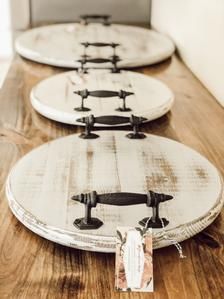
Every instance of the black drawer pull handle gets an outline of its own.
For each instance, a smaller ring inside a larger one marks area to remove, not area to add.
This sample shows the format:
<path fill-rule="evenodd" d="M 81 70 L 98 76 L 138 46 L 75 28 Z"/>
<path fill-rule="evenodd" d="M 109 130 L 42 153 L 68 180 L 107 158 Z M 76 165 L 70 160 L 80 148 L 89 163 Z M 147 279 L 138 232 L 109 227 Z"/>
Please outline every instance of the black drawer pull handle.
<path fill-rule="evenodd" d="M 80 44 L 84 46 L 84 51 L 81 59 L 76 60 L 79 62 L 80 62 L 81 66 L 80 68 L 83 73 L 88 73 L 88 69 L 84 66 L 88 63 L 93 63 L 97 64 L 108 63 L 108 62 L 112 64 L 112 68 L 111 69 L 112 73 L 118 73 L 119 71 L 118 67 L 117 69 L 117 63 L 122 60 L 116 54 L 116 48 L 121 45 L 118 43 L 110 42 L 112 43 L 96 42 L 83 42 Z M 96 47 L 111 47 L 113 50 L 113 55 L 108 58 L 98 57 L 92 58 L 91 59 L 87 53 L 87 49 L 89 46 Z"/>
<path fill-rule="evenodd" d="M 115 48 L 119 46 L 120 45 L 119 43 L 115 43 L 111 42 L 112 43 L 96 42 L 82 42 L 81 45 L 82 45 L 86 48 L 90 47 L 88 46 L 99 47 L 110 47 L 114 49 Z"/>
<path fill-rule="evenodd" d="M 93 116 L 95 115 L 89 115 L 89 116 L 76 119 L 77 122 L 84 123 L 85 125 L 85 132 L 82 133 L 78 136 L 83 139 L 94 139 L 99 137 L 100 136 L 91 132 L 93 130 L 94 126 L 95 123 L 103 125 L 117 125 L 126 124 L 129 122 L 130 124 L 133 128 L 133 132 L 126 135 L 126 137 L 127 137 L 131 139 L 142 139 L 146 137 L 144 134 L 139 132 L 140 123 L 141 124 L 148 120 L 145 118 L 132 115 L 129 117 L 120 116 L 112 115 L 108 115 L 96 117 Z"/>
<path fill-rule="evenodd" d="M 120 206 L 124 206 L 142 204 L 146 204 L 146 206 L 152 208 L 152 218 L 147 217 L 138 222 L 140 225 L 155 228 L 161 228 L 168 225 L 169 221 L 165 218 L 160 219 L 159 214 L 159 204 L 169 200 L 173 200 L 173 196 L 160 193 L 156 193 L 150 190 L 147 194 L 131 193 L 123 192 L 118 193 L 98 194 L 94 191 L 86 194 L 81 194 L 73 196 L 71 200 L 77 201 L 85 205 L 85 216 L 82 218 L 75 219 L 74 224 L 77 228 L 81 230 L 90 229 L 96 229 L 103 225 L 103 223 L 100 219 L 91 217 L 91 209 L 96 207 L 98 203 L 99 204 L 113 205 Z"/>
<path fill-rule="evenodd" d="M 87 54 L 87 48 L 91 46 L 91 47 L 95 47 L 99 48 L 104 47 L 111 47 L 113 49 L 113 53 L 112 57 L 117 57 L 116 54 L 116 48 L 121 45 L 119 43 L 109 42 L 111 43 L 99 42 L 83 42 L 80 44 L 84 46 L 84 50 L 83 57 L 90 57 Z"/>
<path fill-rule="evenodd" d="M 109 58 L 103 58 L 99 57 L 93 58 L 89 58 L 89 56 L 85 54 L 83 54 L 81 59 L 78 59 L 77 62 L 79 62 L 81 64 L 80 69 L 82 73 L 88 73 L 88 68 L 87 68 L 84 66 L 88 63 L 96 64 L 111 63 L 112 65 L 111 72 L 114 73 L 118 73 L 120 72 L 118 68 L 117 67 L 117 63 L 122 60 L 116 55 L 114 55 Z"/>
<path fill-rule="evenodd" d="M 109 20 L 111 17 L 111 15 L 105 14 L 99 15 L 101 14 L 84 14 L 86 15 L 82 15 L 80 16 L 81 22 L 82 24 L 87 25 L 89 24 L 90 20 L 101 20 L 103 21 L 103 25 L 107 26 L 110 25 L 110 21 Z"/>
<path fill-rule="evenodd" d="M 116 60 L 116 62 L 120 61 L 120 60 L 118 56 L 110 58 L 87 58 L 89 57 L 88 55 L 84 55 L 83 54 L 82 59 L 76 60 L 79 62 L 84 64 L 89 63 L 94 63 L 98 64 L 111 62 L 112 64 L 113 60 Z"/>
<path fill-rule="evenodd" d="M 110 63 L 112 64 L 111 72 L 114 73 L 119 73 L 120 71 L 117 67 L 117 62 L 121 61 L 121 59 L 116 55 L 109 58 L 100 58 L 102 57 L 94 58 L 87 58 L 90 56 L 86 55 L 83 55 L 82 58 L 77 60 L 77 62 L 79 62 L 81 64 L 80 69 L 82 73 L 88 73 L 88 68 L 85 67 L 86 64 L 89 63 L 97 64 Z"/>
<path fill-rule="evenodd" d="M 134 94 L 133 92 L 129 92 L 122 90 L 118 91 L 99 90 L 93 91 L 89 91 L 86 89 L 84 90 L 75 91 L 73 92 L 81 97 L 81 106 L 79 107 L 74 108 L 74 110 L 79 111 L 88 111 L 92 110 L 84 106 L 84 100 L 88 98 L 89 96 L 94 97 L 105 98 L 118 97 L 123 100 L 123 104 L 121 108 L 117 108 L 116 111 L 127 112 L 127 111 L 131 111 L 131 109 L 126 107 L 126 97 Z"/>

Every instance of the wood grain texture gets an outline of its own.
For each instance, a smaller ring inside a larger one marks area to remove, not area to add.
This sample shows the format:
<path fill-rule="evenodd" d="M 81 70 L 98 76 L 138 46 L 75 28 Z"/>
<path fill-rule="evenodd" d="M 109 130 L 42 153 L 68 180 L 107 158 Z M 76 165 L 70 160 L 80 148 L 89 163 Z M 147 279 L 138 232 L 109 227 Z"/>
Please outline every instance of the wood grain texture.
<path fill-rule="evenodd" d="M 173 239 L 180 242 L 193 236 L 213 222 L 222 208 L 224 202 L 223 183 L 217 170 L 209 161 L 188 147 L 170 139 L 145 133 L 146 138 L 139 140 L 127 139 L 125 131 L 97 131 L 99 138 L 91 140 L 84 140 L 79 138 L 79 134 L 74 134 L 46 143 L 30 152 L 21 159 L 10 172 L 6 186 L 7 198 L 11 209 L 15 216 L 27 227 L 39 235 L 57 243 L 84 250 L 103 252 L 115 252 L 115 242 L 117 226 L 127 226 L 136 227 L 143 218 L 152 216 L 152 210 L 144 204 L 120 207 L 112 205 L 97 204 L 96 208 L 92 209 L 92 215 L 103 221 L 103 225 L 99 228 L 94 230 L 78 230 L 73 224 L 74 220 L 84 216 L 84 205 L 70 200 L 73 195 L 95 191 L 99 194 L 118 192 L 129 192 L 145 194 L 150 190 L 172 195 L 174 200 L 160 204 L 160 217 L 165 217 L 170 223 L 163 229 L 153 229 L 153 248 L 155 249 L 171 245 Z"/>
<path fill-rule="evenodd" d="M 174 101 L 174 96 L 171 90 L 163 83 L 150 77 L 134 72 L 122 71 L 119 73 L 112 73 L 107 70 L 89 70 L 87 74 L 80 74 L 76 71 L 66 72 L 53 76 L 42 81 L 33 88 L 31 92 L 31 102 L 34 108 L 41 114 L 53 120 L 69 124 L 79 124 L 75 119 L 93 114 L 95 117 L 105 115 L 110 115 L 129 116 L 132 114 L 152 120 L 162 116 L 168 112 Z M 122 112 L 116 111 L 118 107 L 122 107 L 122 100 L 117 97 L 109 98 L 97 98 L 89 97 L 85 101 L 85 107 L 89 107 L 90 111 L 84 112 L 75 111 L 74 108 L 80 107 L 81 101 L 81 97 L 73 92 L 85 89 L 90 91 L 97 90 L 107 90 L 118 91 L 123 90 L 135 93 L 126 98 L 126 105 L 132 111 Z M 127 121 L 124 125 L 130 124 Z"/>
<path fill-rule="evenodd" d="M 60 136 L 64 136 L 84 129 L 57 123 L 46 119 L 37 114 L 31 107 L 29 93 L 32 87 L 42 79 L 58 72 L 60 70 L 29 62 L 16 57 L 13 63 L 1 92 L 0 105 L 0 134 L 1 170 L 0 174 L 1 190 L 0 209 L 1 213 L 0 222 L 0 298 L 86 298 L 90 299 L 113 298 L 119 299 L 168 298 L 172 299 L 199 298 L 222 298 L 224 291 L 223 281 L 224 277 L 224 257 L 223 253 L 224 235 L 224 217 L 223 212 L 206 231 L 221 245 L 217 249 L 206 245 L 207 241 L 203 242 L 203 237 L 191 239 L 182 243 L 187 259 L 179 260 L 178 255 L 174 247 L 169 247 L 155 251 L 154 256 L 155 293 L 151 294 L 120 294 L 114 291 L 114 254 L 106 254 L 85 252 L 61 246 L 41 238 L 31 232 L 18 222 L 9 209 L 5 196 L 5 181 L 10 169 L 19 158 L 36 146 Z M 139 69 L 139 71 L 153 76 L 165 82 L 175 92 L 176 100 L 171 113 L 144 126 L 144 131 L 164 136 L 178 140 L 198 151 L 210 160 L 220 171 L 224 176 L 224 164 L 223 160 L 224 152 L 224 112 L 222 108 L 208 92 L 181 62 L 175 56 L 173 59 L 152 67 Z"/>
<path fill-rule="evenodd" d="M 117 63 L 118 67 L 133 67 L 152 64 L 162 61 L 172 55 L 174 51 L 174 46 L 172 42 L 168 37 L 149 29 L 132 26 L 113 24 L 110 26 L 104 26 L 101 24 L 90 24 L 87 26 L 76 23 L 69 24 L 61 24 L 44 26 L 30 30 L 18 37 L 15 44 L 17 52 L 24 57 L 39 62 L 61 67 L 76 68 L 80 67 L 80 62 L 76 61 L 85 53 L 81 42 L 95 42 L 118 43 L 121 45 L 117 48 L 116 53 L 122 60 Z M 89 46 L 86 53 L 92 57 L 100 57 L 109 58 L 114 53 L 110 47 L 97 48 Z M 88 64 L 87 62 L 86 66 L 104 67 L 111 67 L 111 63 L 95 64 Z"/>

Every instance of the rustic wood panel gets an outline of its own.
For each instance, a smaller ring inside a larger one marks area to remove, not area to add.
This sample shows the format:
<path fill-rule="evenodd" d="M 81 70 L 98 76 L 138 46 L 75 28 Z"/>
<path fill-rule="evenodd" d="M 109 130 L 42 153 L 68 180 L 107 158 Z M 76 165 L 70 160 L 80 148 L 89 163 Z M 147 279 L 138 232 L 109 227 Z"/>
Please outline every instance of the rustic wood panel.
<path fill-rule="evenodd" d="M 21 156 L 36 146 L 60 136 L 64 136 L 83 129 L 59 124 L 38 115 L 31 107 L 29 99 L 29 92 L 34 85 L 42 79 L 60 71 L 57 69 L 32 63 L 16 57 L 13 63 L 1 92 L 0 99 L 0 151 L 1 155 L 0 172 L 1 191 L 0 208 L 1 213 L 0 222 L 0 298 L 122 298 L 172 298 L 222 298 L 224 291 L 223 281 L 224 277 L 224 259 L 223 255 L 224 233 L 224 217 L 223 212 L 206 231 L 207 235 L 201 235 L 182 243 L 187 259 L 179 260 L 176 250 L 172 247 L 157 250 L 154 254 L 155 292 L 151 294 L 120 294 L 114 291 L 114 255 L 85 252 L 58 245 L 38 237 L 19 223 L 9 210 L 5 196 L 4 183 L 10 169 Z M 173 59 L 149 68 L 143 68 L 138 71 L 152 75 L 164 81 L 175 92 L 176 100 L 171 113 L 144 126 L 146 132 L 166 136 L 180 141 L 192 147 L 204 155 L 217 166 L 220 171 L 224 176 L 224 113 L 223 109 L 182 63 L 175 56 Z M 215 239 L 219 244 L 218 248 Z"/>
<path fill-rule="evenodd" d="M 129 116 L 132 114 L 146 118 L 150 121 L 160 117 L 168 112 L 172 106 L 174 100 L 174 96 L 172 92 L 166 85 L 155 79 L 135 72 L 125 71 L 118 73 L 111 73 L 108 69 L 100 70 L 93 69 L 88 71 L 88 74 L 79 74 L 75 71 L 65 72 L 48 78 L 42 81 L 33 88 L 31 92 L 31 101 L 33 106 L 40 114 L 53 120 L 68 124 L 81 124 L 75 120 L 93 113 L 95 117 L 105 115 L 110 115 Z M 88 97 L 84 102 L 84 106 L 88 107 L 89 111 L 81 112 L 73 109 L 81 106 L 81 99 L 80 95 L 74 94 L 74 91 L 86 90 L 90 91 L 97 90 L 107 90 L 118 91 L 122 90 L 134 93 L 126 98 L 126 105 L 132 111 L 117 111 L 117 108 L 122 106 L 123 101 L 117 97 L 105 98 Z M 129 124 L 128 120 L 123 126 Z M 96 123 L 95 127 L 100 125 Z"/>
<path fill-rule="evenodd" d="M 146 217 L 152 217 L 152 210 L 147 208 L 145 204 L 120 207 L 111 205 L 97 204 L 96 208 L 92 208 L 92 215 L 103 221 L 103 225 L 99 228 L 94 230 L 79 230 L 73 226 L 74 220 L 84 216 L 84 205 L 71 200 L 71 196 L 96 190 L 98 194 L 120 192 L 146 193 L 150 190 L 172 195 L 174 199 L 160 205 L 160 217 L 165 217 L 170 223 L 163 229 L 153 229 L 153 248 L 159 248 L 171 245 L 171 241 L 164 238 L 164 230 L 167 237 L 180 242 L 189 238 L 206 228 L 219 214 L 224 202 L 223 183 L 215 167 L 199 154 L 182 144 L 172 140 L 150 134 L 145 134 L 146 138 L 138 140 L 127 139 L 125 131 L 109 130 L 111 131 L 97 131 L 99 138 L 88 140 L 81 139 L 77 133 L 46 143 L 25 155 L 12 169 L 7 180 L 6 189 L 7 198 L 12 211 L 17 218 L 28 228 L 45 238 L 67 246 L 91 251 L 108 252 L 114 252 L 116 230 L 117 226 L 139 226 L 139 221 Z"/>
<path fill-rule="evenodd" d="M 120 44 L 116 51 L 116 55 L 122 60 L 117 63 L 118 67 L 133 67 L 147 65 L 159 62 L 171 56 L 174 51 L 174 46 L 171 40 L 167 37 L 155 31 L 137 26 L 132 26 L 113 24 L 110 26 L 104 26 L 101 24 L 90 24 L 87 26 L 77 23 L 57 24 L 39 27 L 27 31 L 18 37 L 15 44 L 17 50 L 22 56 L 35 61 L 51 65 L 71 68 L 80 67 L 80 62 L 77 62 L 84 53 L 84 49 L 80 42 L 94 42 L 118 43 Z M 113 53 L 112 47 L 95 47 L 89 46 L 86 53 L 92 58 L 99 57 L 109 58 Z M 93 64 L 98 67 L 112 66 L 109 62 L 101 64 Z"/>

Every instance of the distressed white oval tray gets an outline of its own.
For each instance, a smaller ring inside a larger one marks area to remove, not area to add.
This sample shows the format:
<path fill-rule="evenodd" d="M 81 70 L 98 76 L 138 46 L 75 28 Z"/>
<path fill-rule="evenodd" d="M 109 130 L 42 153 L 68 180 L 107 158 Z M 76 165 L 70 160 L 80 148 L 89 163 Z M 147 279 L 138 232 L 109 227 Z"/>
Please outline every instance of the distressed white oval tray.
<path fill-rule="evenodd" d="M 162 82 L 145 75 L 134 72 L 126 71 L 119 73 L 112 73 L 107 70 L 95 70 L 82 75 L 75 71 L 68 72 L 56 75 L 42 81 L 34 87 L 31 93 L 31 102 L 35 110 L 47 118 L 64 123 L 71 124 L 77 124 L 82 125 L 82 123 L 76 121 L 76 119 L 93 114 L 95 117 L 105 115 L 129 116 L 132 114 L 144 117 L 149 121 L 160 117 L 169 111 L 174 101 L 174 96 L 171 90 Z M 81 97 L 73 92 L 84 89 L 93 90 L 109 90 L 116 91 L 123 90 L 135 93 L 126 98 L 126 105 L 132 110 L 124 113 L 115 110 L 122 105 L 122 100 L 118 98 L 96 98 L 90 97 L 85 100 L 85 106 L 92 110 L 85 112 L 79 112 L 74 110 L 75 107 L 79 107 L 81 102 Z M 127 125 L 128 123 L 122 124 Z"/>
<path fill-rule="evenodd" d="M 61 67 L 77 68 L 81 65 L 76 61 L 83 53 L 83 46 L 80 45 L 81 42 L 113 42 L 122 44 L 117 49 L 117 55 L 123 60 L 118 63 L 118 67 L 133 67 L 147 65 L 159 62 L 171 56 L 174 51 L 174 46 L 171 40 L 165 36 L 154 31 L 140 27 L 114 24 L 110 26 L 104 26 L 101 24 L 90 24 L 87 26 L 77 23 L 71 24 L 59 24 L 40 27 L 27 31 L 18 37 L 15 44 L 16 49 L 19 54 L 31 60 L 38 62 Z M 109 48 L 97 48 L 89 47 L 87 51 L 91 57 L 108 57 L 112 55 L 112 50 Z M 100 67 L 105 66 L 105 64 L 101 64 Z"/>
<path fill-rule="evenodd" d="M 147 134 L 147 138 L 140 140 L 129 139 L 125 137 L 126 131 L 98 131 L 99 139 L 86 140 L 80 139 L 77 134 L 58 139 L 43 145 L 27 154 L 18 162 L 9 175 L 6 189 L 9 206 L 16 217 L 32 231 L 45 238 L 61 244 L 86 250 L 105 252 L 114 252 L 115 246 L 116 226 L 138 226 L 138 221 L 147 216 L 151 216 L 151 208 L 147 208 L 145 204 L 121 207 L 98 204 L 96 208 L 92 208 L 92 215 L 102 220 L 105 224 L 96 230 L 79 231 L 73 224 L 74 220 L 84 216 L 84 205 L 71 200 L 71 196 L 95 190 L 98 194 L 114 192 L 127 192 L 146 193 L 150 190 L 167 194 L 174 196 L 174 200 L 160 204 L 160 217 L 165 217 L 171 222 L 165 227 L 166 235 L 179 241 L 187 239 L 207 227 L 218 215 L 223 205 L 223 185 L 220 175 L 214 166 L 198 153 L 184 145 L 169 139 Z M 164 238 L 162 229 L 153 229 L 153 248 L 158 248 L 171 245 L 171 241 Z"/>

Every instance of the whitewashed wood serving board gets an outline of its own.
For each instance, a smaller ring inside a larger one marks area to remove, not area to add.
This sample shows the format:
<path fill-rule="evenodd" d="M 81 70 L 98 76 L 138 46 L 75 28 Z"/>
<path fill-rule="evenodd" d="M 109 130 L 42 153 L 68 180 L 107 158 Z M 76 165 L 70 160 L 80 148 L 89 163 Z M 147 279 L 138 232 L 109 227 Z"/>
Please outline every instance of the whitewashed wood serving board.
<path fill-rule="evenodd" d="M 24 156 L 13 168 L 8 177 L 6 189 L 9 206 L 16 217 L 32 231 L 45 238 L 61 244 L 86 250 L 105 252 L 114 252 L 115 248 L 116 226 L 138 226 L 138 220 L 151 215 L 151 208 L 147 208 L 145 204 L 121 207 L 98 204 L 96 208 L 92 208 L 92 214 L 103 221 L 104 225 L 96 230 L 79 231 L 73 224 L 74 220 L 84 216 L 84 204 L 71 200 L 71 196 L 95 190 L 99 194 L 103 193 L 122 192 L 146 193 L 150 190 L 175 196 L 173 200 L 160 204 L 160 217 L 166 217 L 170 222 L 165 228 L 166 235 L 179 241 L 187 239 L 207 227 L 218 215 L 223 205 L 223 185 L 221 177 L 215 167 L 207 160 L 198 153 L 184 145 L 169 139 L 147 134 L 147 138 L 140 140 L 135 140 L 126 138 L 127 131 L 98 131 L 99 139 L 86 140 L 80 139 L 77 134 L 58 139 L 43 145 Z M 171 241 L 165 238 L 162 229 L 153 229 L 153 248 L 158 248 L 170 245 Z"/>
<path fill-rule="evenodd" d="M 133 67 L 153 64 L 161 61 L 171 56 L 174 51 L 174 46 L 171 40 L 164 35 L 148 29 L 134 26 L 120 25 L 114 24 L 110 26 L 105 26 L 101 24 L 90 24 L 87 26 L 77 23 L 59 24 L 40 27 L 27 31 L 18 37 L 15 44 L 16 49 L 19 54 L 31 60 L 42 63 L 62 67 L 76 68 L 80 67 L 80 63 L 76 61 L 83 53 L 83 46 L 80 45 L 81 42 L 110 42 L 119 43 L 120 45 L 117 49 L 117 54 L 122 60 L 118 63 L 118 67 Z M 112 55 L 112 49 L 108 48 L 97 48 L 89 47 L 87 51 L 91 57 L 103 57 L 107 58 Z M 110 67 L 109 63 L 99 65 L 99 67 Z"/>
<path fill-rule="evenodd" d="M 145 75 L 134 72 L 126 71 L 119 73 L 112 73 L 107 70 L 93 70 L 86 74 L 80 74 L 75 71 L 67 72 L 53 76 L 42 81 L 34 87 L 31 93 L 31 102 L 35 110 L 47 118 L 64 123 L 83 125 L 75 120 L 91 114 L 95 116 L 109 115 L 128 116 L 133 115 L 145 117 L 149 121 L 160 117 L 169 111 L 174 101 L 174 96 L 171 90 L 162 82 Z M 81 101 L 81 97 L 73 92 L 85 89 L 90 91 L 97 90 L 107 90 L 118 91 L 123 90 L 135 93 L 126 98 L 126 105 L 131 108 L 131 111 L 124 112 L 116 111 L 117 108 L 122 106 L 122 100 L 117 97 L 109 98 L 98 98 L 88 97 L 84 102 L 87 107 L 92 110 L 84 112 L 75 111 L 74 108 L 80 106 Z M 127 122 L 122 125 L 127 125 Z"/>

